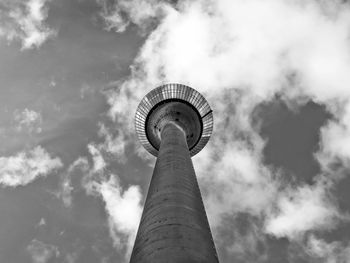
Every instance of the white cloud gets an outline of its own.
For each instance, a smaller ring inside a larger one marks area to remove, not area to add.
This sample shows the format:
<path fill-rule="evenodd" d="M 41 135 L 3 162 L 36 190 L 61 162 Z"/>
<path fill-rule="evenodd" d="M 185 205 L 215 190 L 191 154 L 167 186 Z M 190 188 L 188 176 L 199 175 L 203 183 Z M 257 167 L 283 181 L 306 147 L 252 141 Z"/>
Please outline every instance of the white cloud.
<path fill-rule="evenodd" d="M 93 172 L 95 172 L 104 171 L 102 170 L 106 167 L 106 163 L 101 152 L 97 147 L 97 146 L 93 144 L 89 144 L 88 147 L 88 149 L 91 155 L 92 155 L 93 161 Z"/>
<path fill-rule="evenodd" d="M 33 263 L 45 263 L 49 262 L 50 259 L 58 258 L 60 254 L 60 253 L 57 247 L 49 244 L 46 244 L 36 239 L 33 239 L 27 247 L 27 251 L 30 253 L 32 260 Z"/>
<path fill-rule="evenodd" d="M 101 6 L 101 10 L 100 15 L 103 19 L 107 30 L 114 30 L 120 33 L 125 31 L 130 22 L 137 24 L 145 29 L 149 26 L 150 18 L 157 19 L 161 15 L 164 10 L 166 6 L 163 2 L 158 0 L 154 1 L 150 0 L 121 0 L 115 1 L 101 0 L 97 0 L 97 3 Z"/>
<path fill-rule="evenodd" d="M 110 174 L 106 168 L 110 163 L 104 161 L 103 154 L 99 149 L 105 146 L 102 144 L 97 146 L 91 142 L 88 146 L 89 151 L 92 156 L 93 165 L 91 167 L 86 158 L 79 158 L 71 165 L 67 175 L 70 178 L 73 170 L 77 168 L 82 169 L 85 174 L 82 180 L 82 185 L 88 195 L 92 195 L 101 198 L 105 205 L 105 209 L 108 219 L 109 232 L 116 248 L 121 252 L 125 252 L 125 260 L 127 260 L 130 255 L 133 243 L 136 235 L 137 227 L 139 223 L 142 211 L 141 200 L 142 202 L 142 195 L 139 186 L 132 185 L 127 188 L 123 188 L 119 183 L 119 179 L 117 175 Z M 66 200 L 67 198 L 71 204 L 71 187 L 68 187 Z M 67 180 L 67 185 L 70 185 L 70 179 Z"/>
<path fill-rule="evenodd" d="M 50 173 L 62 167 L 63 165 L 61 161 L 58 157 L 52 158 L 46 150 L 40 146 L 38 146 L 29 151 L 25 152 L 25 151 L 20 152 L 13 156 L 5 157 L 0 157 L 0 185 L 14 187 L 21 185 L 25 185 L 35 180 L 36 178 L 46 176 Z"/>
<path fill-rule="evenodd" d="M 277 212 L 271 214 L 266 223 L 266 232 L 274 235 L 277 237 L 288 237 L 293 239 L 300 238 L 305 232 L 313 230 L 331 229 L 335 227 L 340 220 L 345 219 L 338 211 L 336 204 L 332 203 L 326 186 L 319 183 L 317 185 L 311 186 L 306 185 L 293 189 L 286 190 L 282 193 L 280 195 L 277 202 Z"/>
<path fill-rule="evenodd" d="M 73 192 L 74 188 L 72 185 L 72 177 L 77 170 L 78 169 L 85 173 L 88 173 L 89 168 L 89 164 L 87 159 L 82 157 L 80 157 L 74 161 L 68 168 L 66 172 L 66 173 L 63 174 L 63 180 L 62 178 L 61 188 L 55 195 L 63 201 L 63 203 L 66 207 L 70 207 L 72 204 L 73 199 L 72 196 L 72 190 Z"/>
<path fill-rule="evenodd" d="M 131 186 L 128 188 L 123 190 L 118 181 L 117 177 L 112 175 L 108 181 L 103 181 L 100 183 L 96 182 L 92 182 L 95 193 L 101 196 L 105 204 L 105 208 L 109 218 L 108 219 L 110 234 L 113 239 L 115 246 L 120 249 L 126 248 L 126 258 L 130 255 L 139 222 L 141 217 L 142 209 L 141 205 L 142 195 L 138 186 Z"/>
<path fill-rule="evenodd" d="M 224 143 L 220 143 L 222 152 L 226 153 L 221 156 L 205 156 L 211 151 L 207 151 L 200 155 L 194 158 L 195 167 L 202 187 L 204 186 L 204 197 L 206 201 L 206 207 L 212 227 L 216 227 L 222 224 L 221 220 L 222 216 L 245 212 L 258 216 L 263 214 L 266 209 L 268 209 L 275 198 L 278 184 L 272 180 L 270 171 L 262 166 L 256 152 L 249 150 L 245 144 L 237 141 L 235 146 L 230 144 L 225 146 Z"/>
<path fill-rule="evenodd" d="M 38 227 L 45 226 L 47 224 L 45 218 L 41 218 L 37 225 L 35 226 Z"/>
<path fill-rule="evenodd" d="M 127 140 L 126 137 L 128 137 L 123 130 L 123 127 L 109 127 L 103 123 L 99 123 L 99 129 L 98 133 L 99 137 L 103 139 L 103 142 L 99 143 L 91 143 L 87 146 L 93 160 L 93 173 L 103 172 L 104 169 L 108 166 L 111 159 L 118 162 L 123 163 L 126 161 L 125 149 Z"/>
<path fill-rule="evenodd" d="M 100 146 L 101 150 L 102 149 L 109 154 L 113 154 L 117 157 L 119 162 L 124 162 L 126 159 L 125 152 L 125 148 L 126 142 L 124 134 L 120 129 L 117 129 L 113 131 L 109 129 L 106 125 L 102 124 L 100 124 L 99 135 L 100 137 L 104 137 L 104 142 Z"/>
<path fill-rule="evenodd" d="M 41 133 L 42 129 L 41 127 L 42 121 L 42 117 L 40 112 L 36 112 L 36 111 L 25 108 L 23 111 L 16 110 L 14 113 L 14 118 L 17 124 L 16 130 L 19 131 L 25 130 L 29 132 L 30 133 L 34 132 L 37 133 Z"/>
<path fill-rule="evenodd" d="M 350 261 L 350 243 L 344 245 L 340 242 L 334 241 L 329 243 L 322 239 L 318 238 L 312 234 L 307 241 L 307 245 L 306 249 L 307 253 L 314 257 L 318 258 L 320 260 L 325 263 L 346 263 Z"/>
<path fill-rule="evenodd" d="M 5 37 L 8 41 L 17 40 L 21 41 L 22 45 L 22 49 L 38 48 L 46 41 L 50 38 L 56 35 L 56 31 L 45 24 L 48 14 L 47 3 L 51 0 L 36 0 L 14 1 L 5 0 L 0 7 L 0 13 L 2 16 L 0 27 L 0 36 Z"/>

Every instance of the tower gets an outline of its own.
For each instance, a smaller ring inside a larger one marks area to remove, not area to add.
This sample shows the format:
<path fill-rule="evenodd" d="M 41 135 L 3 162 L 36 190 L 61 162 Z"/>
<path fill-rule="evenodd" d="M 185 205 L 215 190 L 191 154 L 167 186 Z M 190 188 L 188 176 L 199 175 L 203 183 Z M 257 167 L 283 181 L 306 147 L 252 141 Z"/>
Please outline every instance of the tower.
<path fill-rule="evenodd" d="M 187 86 L 179 84 L 166 84 L 151 91 L 141 101 L 137 109 L 135 120 L 136 132 L 141 143 L 147 151 L 157 157 L 143 212 L 132 253 L 130 263 L 214 263 L 219 262 L 196 177 L 191 158 L 201 150 L 209 140 L 213 127 L 213 116 L 211 108 L 203 96 L 195 90 Z"/>

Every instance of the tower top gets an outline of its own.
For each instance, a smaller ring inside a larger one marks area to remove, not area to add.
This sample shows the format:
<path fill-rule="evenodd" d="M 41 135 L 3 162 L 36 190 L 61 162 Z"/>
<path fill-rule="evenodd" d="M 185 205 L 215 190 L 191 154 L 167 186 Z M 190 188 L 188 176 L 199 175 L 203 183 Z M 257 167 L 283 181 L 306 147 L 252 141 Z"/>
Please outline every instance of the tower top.
<path fill-rule="evenodd" d="M 191 156 L 193 156 L 202 150 L 207 143 L 211 135 L 213 128 L 213 113 L 207 101 L 200 93 L 188 86 L 180 84 L 170 83 L 158 87 L 149 92 L 141 101 L 137 109 L 135 119 L 135 127 L 138 138 L 145 149 L 153 155 L 157 157 L 161 139 L 161 134 L 162 130 L 167 123 L 172 122 L 180 126 L 185 133 L 187 142 Z"/>

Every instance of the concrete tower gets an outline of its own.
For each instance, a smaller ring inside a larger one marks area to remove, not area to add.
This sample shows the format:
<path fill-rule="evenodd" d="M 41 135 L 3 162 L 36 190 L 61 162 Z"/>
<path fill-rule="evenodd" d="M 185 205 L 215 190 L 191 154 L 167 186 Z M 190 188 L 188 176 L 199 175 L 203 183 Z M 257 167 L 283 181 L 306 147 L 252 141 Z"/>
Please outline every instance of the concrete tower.
<path fill-rule="evenodd" d="M 129 263 L 217 263 L 218 259 L 216 251 L 196 177 L 191 158 L 201 150 L 209 140 L 213 127 L 213 116 L 212 111 L 208 103 L 202 95 L 188 86 L 177 84 L 166 84 L 155 89 L 148 93 L 139 104 L 135 119 L 136 132 L 140 141 L 147 151 L 157 157 L 155 166 L 134 246 Z"/>

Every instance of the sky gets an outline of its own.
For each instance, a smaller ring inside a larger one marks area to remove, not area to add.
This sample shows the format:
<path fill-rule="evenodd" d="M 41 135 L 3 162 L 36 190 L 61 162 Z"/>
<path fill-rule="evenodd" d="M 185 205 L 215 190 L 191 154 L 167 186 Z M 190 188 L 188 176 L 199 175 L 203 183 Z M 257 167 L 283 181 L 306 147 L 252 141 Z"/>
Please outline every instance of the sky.
<path fill-rule="evenodd" d="M 128 262 L 142 211 L 155 159 L 143 149 L 137 140 L 134 129 L 134 116 L 138 103 L 147 92 L 162 84 L 172 82 L 188 85 L 202 93 L 211 105 L 214 115 L 214 130 L 208 145 L 192 159 L 221 263 L 275 262 L 302 263 L 350 263 L 350 3 L 339 0 L 162 0 L 0 0 L 0 263 L 90 263 Z"/>

